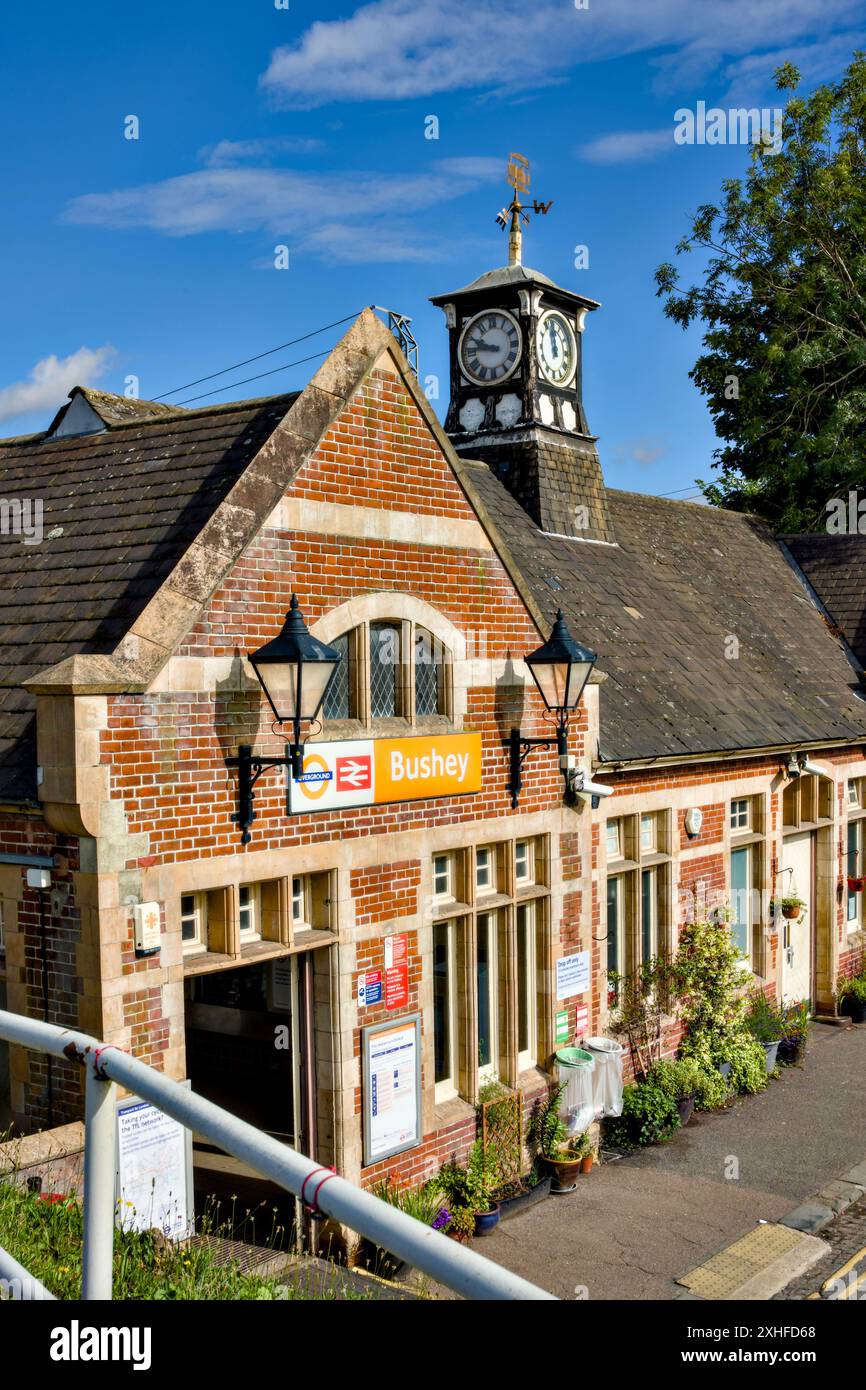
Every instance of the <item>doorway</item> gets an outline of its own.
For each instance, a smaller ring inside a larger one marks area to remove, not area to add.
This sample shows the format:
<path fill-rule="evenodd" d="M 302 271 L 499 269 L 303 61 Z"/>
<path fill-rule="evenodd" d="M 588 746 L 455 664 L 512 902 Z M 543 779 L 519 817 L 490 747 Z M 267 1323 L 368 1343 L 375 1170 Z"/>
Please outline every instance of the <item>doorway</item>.
<path fill-rule="evenodd" d="M 808 832 L 786 836 L 783 841 L 782 862 L 781 895 L 785 897 L 799 897 L 806 905 L 798 919 L 781 919 L 782 943 L 782 998 L 785 1004 L 805 1000 L 811 1004 L 813 996 L 814 875 L 814 833 Z"/>

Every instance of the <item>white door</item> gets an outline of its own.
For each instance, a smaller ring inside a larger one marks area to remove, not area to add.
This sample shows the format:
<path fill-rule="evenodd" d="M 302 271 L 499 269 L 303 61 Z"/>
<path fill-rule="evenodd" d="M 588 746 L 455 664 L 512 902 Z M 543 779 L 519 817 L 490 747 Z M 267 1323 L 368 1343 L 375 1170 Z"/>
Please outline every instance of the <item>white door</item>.
<path fill-rule="evenodd" d="M 783 839 L 782 873 L 778 891 L 781 897 L 799 897 L 807 905 L 797 920 L 780 919 L 783 999 L 787 1002 L 811 999 L 812 934 L 814 929 L 812 878 L 812 833 L 806 832 Z"/>

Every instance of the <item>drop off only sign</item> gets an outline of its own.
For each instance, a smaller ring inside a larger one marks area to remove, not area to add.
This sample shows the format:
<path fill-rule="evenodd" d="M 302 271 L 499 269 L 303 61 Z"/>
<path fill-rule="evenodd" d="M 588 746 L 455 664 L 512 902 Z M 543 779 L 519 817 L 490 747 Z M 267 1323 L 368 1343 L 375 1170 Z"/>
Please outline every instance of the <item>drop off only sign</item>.
<path fill-rule="evenodd" d="M 474 793 L 481 789 L 482 752 L 480 732 L 315 743 L 305 746 L 301 776 L 288 780 L 287 813 L 294 814 Z"/>

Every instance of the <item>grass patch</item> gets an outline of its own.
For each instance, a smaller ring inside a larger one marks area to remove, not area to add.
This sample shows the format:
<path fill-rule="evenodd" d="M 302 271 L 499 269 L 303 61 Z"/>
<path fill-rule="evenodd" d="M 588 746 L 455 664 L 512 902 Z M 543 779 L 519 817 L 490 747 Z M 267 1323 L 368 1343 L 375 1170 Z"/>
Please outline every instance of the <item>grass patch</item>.
<path fill-rule="evenodd" d="M 360 1297 L 341 1286 L 336 1268 L 332 1287 L 314 1291 L 301 1280 L 299 1286 L 285 1285 L 272 1278 L 247 1273 L 236 1263 L 217 1263 L 207 1245 L 182 1245 L 165 1241 L 158 1231 L 135 1232 L 116 1229 L 114 1240 L 113 1296 L 115 1300 L 277 1300 L 295 1299 L 342 1300 Z M 0 1181 L 0 1245 L 60 1300 L 78 1300 L 81 1296 L 82 1206 L 75 1197 L 48 1199 Z"/>

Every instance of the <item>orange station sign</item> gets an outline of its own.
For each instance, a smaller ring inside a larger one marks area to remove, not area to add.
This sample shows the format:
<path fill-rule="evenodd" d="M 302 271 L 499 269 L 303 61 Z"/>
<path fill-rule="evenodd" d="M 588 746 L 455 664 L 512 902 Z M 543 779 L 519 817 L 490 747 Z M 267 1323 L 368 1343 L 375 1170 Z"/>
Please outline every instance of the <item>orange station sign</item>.
<path fill-rule="evenodd" d="M 287 812 L 296 814 L 430 798 L 466 795 L 480 791 L 482 783 L 482 742 L 480 732 L 313 743 L 305 747 L 301 776 L 288 781 Z"/>

